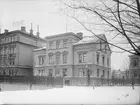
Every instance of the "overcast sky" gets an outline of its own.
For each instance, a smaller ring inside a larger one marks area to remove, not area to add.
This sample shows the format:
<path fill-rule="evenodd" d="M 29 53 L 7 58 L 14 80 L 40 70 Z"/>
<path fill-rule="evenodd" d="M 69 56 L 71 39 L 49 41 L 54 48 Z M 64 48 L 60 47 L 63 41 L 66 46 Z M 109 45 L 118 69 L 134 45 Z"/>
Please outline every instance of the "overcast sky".
<path fill-rule="evenodd" d="M 40 29 L 40 36 L 42 37 L 46 37 L 47 35 L 51 35 L 58 34 L 66 32 L 70 32 L 70 31 L 75 33 L 79 32 L 83 32 L 84 34 L 84 36 L 89 35 L 91 34 L 87 32 L 76 22 L 76 21 L 67 17 L 60 12 L 60 5 L 59 0 L 0 0 L 0 27 L 2 32 L 5 30 L 3 29 L 8 29 L 9 31 L 21 28 L 19 27 L 23 25 L 26 26 L 26 30 L 29 32 L 31 25 L 30 25 L 32 22 L 33 26 L 34 34 L 36 34 L 37 29 L 37 25 L 39 25 Z M 128 62 L 126 56 L 123 56 L 127 54 L 112 53 L 112 68 L 115 69 L 123 68 L 123 66 L 126 66 Z M 14 23 L 19 23 L 19 25 L 17 24 Z M 123 64 L 125 65 L 122 65 Z"/>

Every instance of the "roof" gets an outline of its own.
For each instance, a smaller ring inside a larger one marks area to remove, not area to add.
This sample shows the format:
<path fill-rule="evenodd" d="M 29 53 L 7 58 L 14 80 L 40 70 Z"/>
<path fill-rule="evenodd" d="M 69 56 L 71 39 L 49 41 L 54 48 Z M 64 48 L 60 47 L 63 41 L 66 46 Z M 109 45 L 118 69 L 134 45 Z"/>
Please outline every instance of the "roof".
<path fill-rule="evenodd" d="M 31 35 L 31 34 L 25 31 L 18 30 L 14 30 L 14 31 L 7 32 L 6 34 L 8 35 L 9 34 L 16 33 L 20 33 L 28 35 L 31 37 L 42 40 L 42 41 L 46 41 L 46 40 L 42 38 L 35 35 Z M 5 35 L 5 33 L 1 33 L 3 34 L 0 34 L 1 35 Z"/>
<path fill-rule="evenodd" d="M 80 39 L 81 39 L 78 35 L 72 32 L 67 32 L 65 33 L 64 33 L 53 35 L 46 36 L 45 39 L 56 38 L 56 37 L 67 36 L 71 35 Z"/>
<path fill-rule="evenodd" d="M 77 45 L 86 44 L 98 42 L 97 41 L 99 38 L 98 37 L 102 38 L 101 37 L 104 35 L 102 34 L 103 35 L 99 35 L 97 36 L 99 37 L 93 36 L 85 36 L 83 39 L 73 45 Z"/>
<path fill-rule="evenodd" d="M 46 50 L 46 46 L 42 47 L 39 48 L 33 50 L 35 51 Z"/>

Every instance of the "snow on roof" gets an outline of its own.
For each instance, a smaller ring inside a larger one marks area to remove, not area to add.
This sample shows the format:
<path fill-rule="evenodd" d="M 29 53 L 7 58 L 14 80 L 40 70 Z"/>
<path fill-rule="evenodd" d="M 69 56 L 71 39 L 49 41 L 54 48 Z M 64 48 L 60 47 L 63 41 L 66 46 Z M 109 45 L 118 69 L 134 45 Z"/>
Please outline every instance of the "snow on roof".
<path fill-rule="evenodd" d="M 73 45 L 77 45 L 82 44 L 92 43 L 96 42 L 99 38 L 95 36 L 84 36 L 83 39 Z M 97 36 L 102 37 L 104 35 L 99 35 Z"/>
<path fill-rule="evenodd" d="M 42 47 L 39 48 L 33 50 L 36 51 L 47 49 L 46 48 L 46 46 Z"/>

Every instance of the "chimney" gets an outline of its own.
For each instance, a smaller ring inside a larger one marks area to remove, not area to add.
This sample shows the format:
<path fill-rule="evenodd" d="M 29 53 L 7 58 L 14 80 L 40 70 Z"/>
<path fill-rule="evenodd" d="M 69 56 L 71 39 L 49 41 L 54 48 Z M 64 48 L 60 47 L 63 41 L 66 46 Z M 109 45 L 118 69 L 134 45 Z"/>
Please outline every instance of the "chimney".
<path fill-rule="evenodd" d="M 38 38 L 40 33 L 39 32 L 39 24 L 37 27 L 37 36 Z"/>
<path fill-rule="evenodd" d="M 9 33 L 8 32 L 7 28 L 6 30 L 5 28 L 5 34 Z"/>
<path fill-rule="evenodd" d="M 26 32 L 26 28 L 27 27 L 23 26 L 21 27 L 21 31 Z"/>
<path fill-rule="evenodd" d="M 78 35 L 77 36 L 81 39 L 83 39 L 83 34 L 84 33 L 80 32 L 76 34 Z"/>
<path fill-rule="evenodd" d="M 31 22 L 31 25 L 30 34 L 33 35 L 32 24 Z"/>

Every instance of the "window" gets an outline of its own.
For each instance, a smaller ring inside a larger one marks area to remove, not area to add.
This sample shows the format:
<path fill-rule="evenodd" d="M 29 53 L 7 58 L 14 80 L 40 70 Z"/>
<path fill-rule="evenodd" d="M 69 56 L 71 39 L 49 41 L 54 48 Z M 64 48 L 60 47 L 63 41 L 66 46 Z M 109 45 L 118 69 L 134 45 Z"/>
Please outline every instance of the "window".
<path fill-rule="evenodd" d="M 13 70 L 9 70 L 9 75 L 12 76 L 14 75 L 14 71 Z"/>
<path fill-rule="evenodd" d="M 8 61 L 9 61 L 9 65 L 15 65 L 15 58 L 10 57 Z"/>
<path fill-rule="evenodd" d="M 56 55 L 56 64 L 59 64 L 60 62 L 60 55 Z"/>
<path fill-rule="evenodd" d="M 67 76 L 67 69 L 65 68 L 63 68 L 63 77 Z"/>
<path fill-rule="evenodd" d="M 38 70 L 38 74 L 39 76 L 43 76 L 44 74 L 44 70 L 42 69 L 40 70 Z"/>
<path fill-rule="evenodd" d="M 108 72 L 108 79 L 109 77 L 109 70 Z"/>
<path fill-rule="evenodd" d="M 105 56 L 103 54 L 102 59 L 102 63 L 104 67 L 105 64 Z"/>
<path fill-rule="evenodd" d="M 97 64 L 99 64 L 99 53 L 97 53 Z"/>
<path fill-rule="evenodd" d="M 8 37 L 8 42 L 11 42 L 11 37 Z"/>
<path fill-rule="evenodd" d="M 107 59 L 107 65 L 109 68 L 109 56 Z"/>
<path fill-rule="evenodd" d="M 83 62 L 82 61 L 82 54 L 79 54 L 79 63 Z"/>
<path fill-rule="evenodd" d="M 79 53 L 79 63 L 87 62 L 86 61 L 86 54 L 88 53 Z"/>
<path fill-rule="evenodd" d="M 56 76 L 60 76 L 60 69 L 58 68 L 55 69 L 55 74 Z"/>
<path fill-rule="evenodd" d="M 67 62 L 67 57 L 68 55 L 67 54 L 63 54 L 63 63 L 66 64 Z"/>
<path fill-rule="evenodd" d="M 134 73 L 134 77 L 137 77 L 137 73 Z"/>
<path fill-rule="evenodd" d="M 80 77 L 85 76 L 87 76 L 87 69 L 85 68 L 79 68 L 78 70 L 78 74 Z"/>
<path fill-rule="evenodd" d="M 52 64 L 53 62 L 53 55 L 49 55 L 49 64 Z"/>
<path fill-rule="evenodd" d="M 39 56 L 39 65 L 43 65 L 44 63 L 44 56 Z"/>
<path fill-rule="evenodd" d="M 97 77 L 99 77 L 99 69 L 97 69 Z"/>
<path fill-rule="evenodd" d="M 49 43 L 49 49 L 53 49 L 53 41 L 52 41 L 50 42 Z"/>
<path fill-rule="evenodd" d="M 7 65 L 7 60 L 5 56 L 3 59 L 3 64 L 6 65 Z"/>
<path fill-rule="evenodd" d="M 78 74 L 81 78 L 83 76 L 82 69 L 80 67 L 78 70 Z"/>
<path fill-rule="evenodd" d="M 15 40 L 15 36 L 12 36 L 11 38 L 11 42 L 14 42 Z"/>
<path fill-rule="evenodd" d="M 63 48 L 69 47 L 68 46 L 67 40 L 68 41 L 67 39 L 66 39 L 64 40 L 63 41 Z"/>
<path fill-rule="evenodd" d="M 104 78 L 105 74 L 105 71 L 103 69 L 103 73 L 102 75 Z"/>
<path fill-rule="evenodd" d="M 138 59 L 134 58 L 136 59 L 132 59 L 132 64 L 131 62 L 132 67 L 134 67 L 138 66 Z"/>
<path fill-rule="evenodd" d="M 56 41 L 56 49 L 59 49 L 60 47 L 60 41 Z"/>
<path fill-rule="evenodd" d="M 4 54 L 6 54 L 6 52 L 7 48 L 5 46 L 4 50 Z"/>
<path fill-rule="evenodd" d="M 52 77 L 53 75 L 53 71 L 54 70 L 50 69 L 49 70 L 48 76 Z"/>
<path fill-rule="evenodd" d="M 83 76 L 87 76 L 87 69 L 84 68 L 82 71 L 83 72 Z"/>
<path fill-rule="evenodd" d="M 15 65 L 15 58 L 11 58 L 11 65 Z"/>

